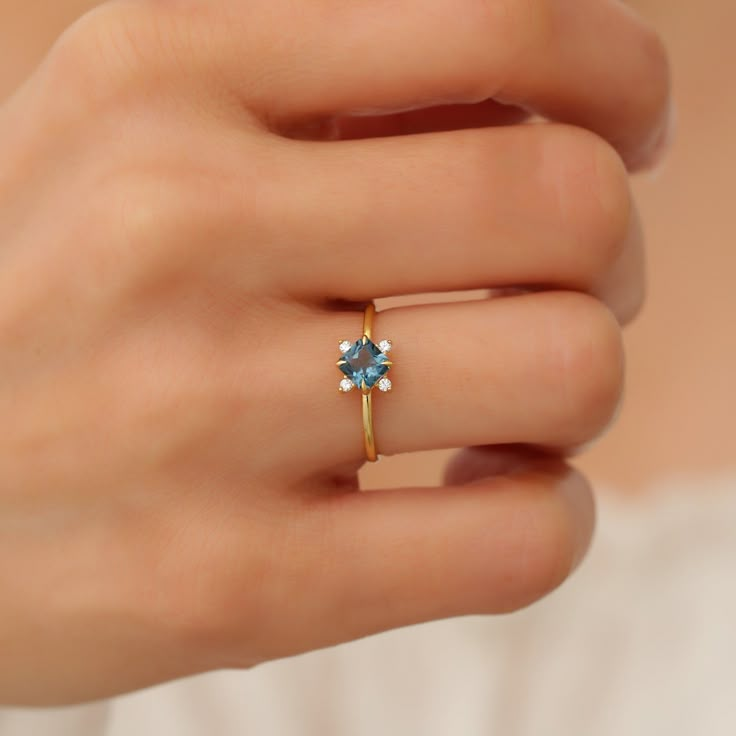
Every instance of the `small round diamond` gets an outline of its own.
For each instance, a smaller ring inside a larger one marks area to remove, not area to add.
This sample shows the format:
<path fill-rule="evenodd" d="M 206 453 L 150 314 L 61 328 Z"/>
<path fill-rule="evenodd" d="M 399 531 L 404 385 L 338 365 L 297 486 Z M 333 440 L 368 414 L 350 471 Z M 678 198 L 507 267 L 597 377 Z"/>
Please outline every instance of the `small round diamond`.
<path fill-rule="evenodd" d="M 346 378 L 341 381 L 339 387 L 339 391 L 346 393 L 352 391 L 355 386 L 355 384 L 350 380 Z"/>
<path fill-rule="evenodd" d="M 384 377 L 379 381 L 377 385 L 380 391 L 384 392 L 388 392 L 392 390 L 392 383 L 390 379 Z"/>
<path fill-rule="evenodd" d="M 340 342 L 339 347 L 340 352 L 343 354 L 347 353 L 350 349 L 352 347 L 352 343 L 349 341 L 345 340 L 345 341 Z"/>
<path fill-rule="evenodd" d="M 391 340 L 382 340 L 378 345 L 379 350 L 384 354 L 389 353 L 392 349 L 393 346 Z"/>

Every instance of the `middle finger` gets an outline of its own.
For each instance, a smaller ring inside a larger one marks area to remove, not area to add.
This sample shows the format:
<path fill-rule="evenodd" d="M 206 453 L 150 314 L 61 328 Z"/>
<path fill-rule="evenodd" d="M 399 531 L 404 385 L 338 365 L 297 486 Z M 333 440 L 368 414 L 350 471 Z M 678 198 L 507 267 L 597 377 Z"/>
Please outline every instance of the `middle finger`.
<path fill-rule="evenodd" d="M 585 131 L 560 125 L 540 124 L 493 129 L 457 131 L 393 138 L 331 143 L 287 143 L 299 149 L 287 176 L 295 178 L 283 189 L 289 193 L 280 212 L 284 238 L 299 231 L 299 245 L 280 266 L 282 286 L 297 297 L 357 301 L 406 294 L 514 286 L 574 289 L 600 296 L 621 318 L 629 318 L 643 291 L 642 242 L 624 165 L 608 143 Z"/>

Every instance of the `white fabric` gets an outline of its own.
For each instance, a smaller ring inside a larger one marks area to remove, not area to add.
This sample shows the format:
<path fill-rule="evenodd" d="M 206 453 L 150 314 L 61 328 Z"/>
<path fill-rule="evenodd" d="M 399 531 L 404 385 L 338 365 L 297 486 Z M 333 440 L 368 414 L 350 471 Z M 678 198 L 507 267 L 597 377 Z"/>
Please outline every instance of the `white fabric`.
<path fill-rule="evenodd" d="M 223 672 L 192 678 L 94 706 L 37 712 L 0 710 L 0 736 L 480 736 L 485 733 L 506 736 L 733 736 L 736 732 L 736 479 L 665 485 L 642 502 L 616 501 L 609 493 L 601 505 L 598 534 L 591 556 L 574 578 L 555 594 L 527 610 L 510 616 L 460 619 L 411 628 L 243 672 Z"/>

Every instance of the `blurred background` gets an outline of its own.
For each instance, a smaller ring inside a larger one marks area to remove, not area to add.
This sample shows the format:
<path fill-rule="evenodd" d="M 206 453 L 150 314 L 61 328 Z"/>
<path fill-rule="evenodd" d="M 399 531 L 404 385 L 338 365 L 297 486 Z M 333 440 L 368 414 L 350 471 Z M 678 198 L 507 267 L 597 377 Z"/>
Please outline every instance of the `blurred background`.
<path fill-rule="evenodd" d="M 736 168 L 736 2 L 732 0 L 643 0 L 630 3 L 659 29 L 671 51 L 677 108 L 677 133 L 672 153 L 660 170 L 637 177 L 635 189 L 649 239 L 650 296 L 644 312 L 627 333 L 629 367 L 627 398 L 618 423 L 598 445 L 578 459 L 598 489 L 600 505 L 599 531 L 589 560 L 568 584 L 541 603 L 513 616 L 439 623 L 398 632 L 262 669 L 236 686 L 223 674 L 124 698 L 115 707 L 126 714 L 115 734 L 199 734 L 208 722 L 194 704 L 204 691 L 212 707 L 208 732 L 283 734 L 452 734 L 476 736 L 478 723 L 488 723 L 487 734 L 564 736 L 736 734 L 736 206 L 734 199 Z M 0 101 L 24 79 L 60 31 L 79 13 L 97 3 L 86 0 L 0 0 Z M 385 459 L 363 472 L 366 487 L 439 483 L 448 452 Z M 68 733 L 48 723 L 34 734 Z M 228 715 L 235 702 L 246 714 Z M 438 719 L 436 702 L 444 703 Z"/>

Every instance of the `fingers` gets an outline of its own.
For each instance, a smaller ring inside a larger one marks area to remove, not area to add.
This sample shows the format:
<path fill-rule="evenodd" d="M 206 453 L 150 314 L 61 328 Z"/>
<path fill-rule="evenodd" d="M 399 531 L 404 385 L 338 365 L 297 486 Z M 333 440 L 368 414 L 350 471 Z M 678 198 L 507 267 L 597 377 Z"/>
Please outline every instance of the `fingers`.
<path fill-rule="evenodd" d="M 512 286 L 547 286 L 588 291 L 607 300 L 613 310 L 629 316 L 643 289 L 641 230 L 633 209 L 627 174 L 616 153 L 601 139 L 582 130 L 556 125 L 527 125 L 486 130 L 458 131 L 419 136 L 325 144 L 300 144 L 281 211 L 283 227 L 300 233 L 300 245 L 280 267 L 284 288 L 301 297 L 362 301 L 391 295 Z M 372 268 L 356 268 L 356 253 L 370 260 Z M 323 202 L 336 203 L 331 213 L 324 213 Z"/>
<path fill-rule="evenodd" d="M 306 4 L 289 0 L 251 5 L 235 0 L 196 14 L 199 35 L 206 32 L 205 55 L 200 52 L 199 64 L 208 70 L 211 90 L 213 72 L 225 79 L 251 109 L 274 126 L 290 121 L 356 113 L 385 113 L 443 104 L 479 102 L 490 98 L 529 110 L 546 117 L 588 128 L 610 141 L 633 166 L 645 161 L 659 145 L 667 127 L 669 97 L 668 68 L 660 40 L 619 0 L 491 0 L 482 3 L 475 0 L 404 0 L 400 3 L 326 1 Z"/>
<path fill-rule="evenodd" d="M 176 3 L 162 4 L 140 0 L 106 4 L 101 11 L 87 15 L 65 39 L 55 56 L 72 63 L 93 98 L 106 98 L 105 87 L 129 77 L 177 81 L 178 89 L 196 90 L 210 99 L 221 118 L 223 106 L 242 121 L 245 110 L 275 132 L 346 115 L 388 115 L 429 107 L 494 101 L 594 131 L 614 145 L 631 167 L 647 164 L 660 153 L 669 132 L 669 71 L 661 40 L 620 0 L 403 0 L 399 3 L 280 0 L 256 3 L 234 0 L 205 4 Z M 100 64 L 84 67 L 93 52 Z"/>
<path fill-rule="evenodd" d="M 224 517 L 216 516 L 216 527 L 205 523 L 206 539 L 190 539 L 175 561 L 185 560 L 183 581 L 190 580 L 192 567 L 186 560 L 206 549 L 210 573 L 170 595 L 177 604 L 167 624 L 207 653 L 207 668 L 241 666 L 338 643 L 400 626 L 458 615 L 500 613 L 523 607 L 554 589 L 573 571 L 587 550 L 594 526 L 594 506 L 587 480 L 559 460 L 529 456 L 528 462 L 499 477 L 495 460 L 484 467 L 481 450 L 472 472 L 444 488 L 418 488 L 368 492 L 338 487 L 322 475 L 310 480 L 300 503 L 284 502 L 267 524 L 243 534 L 244 527 L 258 510 L 237 511 L 242 489 L 215 501 L 228 510 Z M 257 566 L 243 564 L 255 557 Z M 213 513 L 208 506 L 205 520 Z"/>
<path fill-rule="evenodd" d="M 566 449 L 590 441 L 607 427 L 617 408 L 624 378 L 620 330 L 610 313 L 595 300 L 577 293 L 546 292 L 474 302 L 403 307 L 378 313 L 374 327 L 374 340 L 393 340 L 391 378 L 394 390 L 386 395 L 374 390 L 373 413 L 378 452 L 387 454 L 444 448 L 518 443 Z M 289 405 L 293 416 L 301 416 L 310 429 L 305 436 L 303 425 L 285 428 L 285 433 L 301 432 L 303 453 L 298 461 L 321 466 L 361 461 L 364 456 L 359 391 L 339 395 L 336 389 L 342 374 L 309 358 L 316 347 L 329 344 L 331 339 L 358 339 L 361 327 L 360 313 L 344 313 L 330 317 L 315 331 L 309 330 L 309 348 L 300 352 L 300 384 L 321 387 Z"/>
<path fill-rule="evenodd" d="M 308 588 L 321 603 L 312 614 L 315 621 L 330 621 L 328 643 L 422 621 L 468 614 L 507 612 L 528 604 L 554 589 L 570 574 L 587 550 L 594 524 L 594 508 L 588 484 L 581 476 L 558 461 L 538 460 L 516 474 L 485 479 L 480 472 L 470 484 L 434 489 L 409 489 L 340 495 L 321 499 L 314 510 L 320 519 L 318 553 L 320 564 L 315 564 Z"/>

